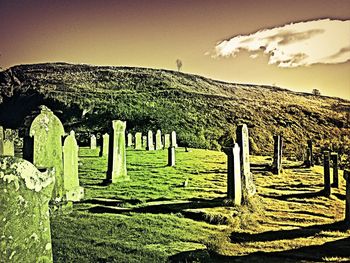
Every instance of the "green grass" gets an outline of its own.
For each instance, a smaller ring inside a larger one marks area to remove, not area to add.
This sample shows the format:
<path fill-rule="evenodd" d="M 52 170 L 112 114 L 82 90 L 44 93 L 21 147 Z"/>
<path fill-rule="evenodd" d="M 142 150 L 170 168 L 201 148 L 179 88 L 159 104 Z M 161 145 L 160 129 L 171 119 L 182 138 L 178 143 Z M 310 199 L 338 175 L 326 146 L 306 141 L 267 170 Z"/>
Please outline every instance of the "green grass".
<path fill-rule="evenodd" d="M 139 151 L 127 149 L 127 169 L 131 180 L 107 186 L 102 184 L 107 171 L 107 158 L 98 157 L 98 149 L 80 148 L 79 182 L 85 189 L 85 199 L 75 204 L 73 212 L 67 215 L 56 213 L 52 215 L 51 226 L 54 258 L 55 262 L 168 262 L 243 262 L 294 262 L 300 260 L 305 262 L 320 261 L 343 261 L 350 260 L 350 232 L 341 222 L 344 217 L 344 202 L 345 186 L 341 170 L 339 174 L 340 184 L 338 189 L 332 188 L 331 198 L 324 197 L 321 192 L 323 188 L 323 171 L 319 165 L 309 169 L 298 167 L 298 163 L 284 160 L 283 173 L 277 176 L 267 171 L 252 167 L 258 195 L 247 206 L 233 207 L 226 199 L 226 156 L 222 152 L 193 149 L 186 153 L 183 148 L 176 149 L 176 167 L 167 167 L 167 151 Z M 251 156 L 251 162 L 257 165 L 264 166 L 272 162 L 270 156 Z M 183 188 L 183 182 L 188 178 L 188 186 Z"/>
<path fill-rule="evenodd" d="M 55 214 L 51 219 L 54 256 L 55 262 L 165 262 L 169 256 L 185 251 L 205 248 L 211 237 L 217 235 L 222 229 L 222 224 L 228 224 L 226 213 L 210 212 L 204 213 L 205 208 L 214 209 L 227 209 L 222 207 L 225 196 L 225 157 L 223 153 L 204 150 L 193 149 L 189 153 L 180 148 L 176 150 L 177 165 L 173 167 L 167 167 L 167 151 L 145 151 L 127 150 L 127 165 L 130 181 L 106 186 L 101 183 L 106 176 L 107 164 L 107 158 L 98 157 L 98 149 L 80 148 L 80 183 L 85 189 L 85 200 L 79 203 L 74 204 L 74 212 L 68 215 Z M 188 178 L 188 187 L 183 187 L 183 183 Z M 215 222 L 214 226 L 204 221 Z M 226 208 L 230 211 L 234 208 Z"/>

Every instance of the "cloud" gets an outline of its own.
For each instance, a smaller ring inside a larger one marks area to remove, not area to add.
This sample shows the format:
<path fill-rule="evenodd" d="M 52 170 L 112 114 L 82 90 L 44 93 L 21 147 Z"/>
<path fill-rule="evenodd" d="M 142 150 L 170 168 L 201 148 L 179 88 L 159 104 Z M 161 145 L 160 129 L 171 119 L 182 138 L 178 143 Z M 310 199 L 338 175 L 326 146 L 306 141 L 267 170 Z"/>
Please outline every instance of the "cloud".
<path fill-rule="evenodd" d="M 256 58 L 259 54 L 263 53 L 269 56 L 269 64 L 275 64 L 280 67 L 291 67 L 306 66 L 318 63 L 329 64 L 341 63 L 350 60 L 350 20 L 343 21 L 337 20 L 324 19 L 320 20 L 293 23 L 270 29 L 261 30 L 249 35 L 240 35 L 218 42 L 211 57 L 225 57 L 234 56 L 242 51 L 247 51 L 251 53 L 250 58 Z"/>

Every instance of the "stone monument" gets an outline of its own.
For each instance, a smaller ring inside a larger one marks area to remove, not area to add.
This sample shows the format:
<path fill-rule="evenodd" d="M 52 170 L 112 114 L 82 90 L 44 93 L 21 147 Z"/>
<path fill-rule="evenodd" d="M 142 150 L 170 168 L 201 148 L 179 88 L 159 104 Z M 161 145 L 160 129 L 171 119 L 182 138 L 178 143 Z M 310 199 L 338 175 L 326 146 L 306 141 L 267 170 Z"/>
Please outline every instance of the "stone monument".
<path fill-rule="evenodd" d="M 71 131 L 69 136 L 66 137 L 64 141 L 63 150 L 64 177 L 64 188 L 67 201 L 80 201 L 84 196 L 84 189 L 79 186 L 78 167 L 78 154 L 79 148 L 76 140 L 74 131 Z"/>
<path fill-rule="evenodd" d="M 237 126 L 236 135 L 237 143 L 239 147 L 240 151 L 240 166 L 242 182 L 243 196 L 243 198 L 248 198 L 256 194 L 256 189 L 252 174 L 250 170 L 249 147 L 249 138 L 248 129 L 246 124 L 245 124 Z"/>
<path fill-rule="evenodd" d="M 44 172 L 40 172 L 33 164 L 25 160 L 14 157 L 0 157 L 0 190 L 1 188 L 0 200 L 0 262 L 12 263 L 23 262 L 44 262 L 53 263 L 52 255 L 51 234 L 50 230 L 49 203 L 54 185 L 55 176 L 52 167 Z"/>
<path fill-rule="evenodd" d="M 109 149 L 108 162 L 108 166 L 106 182 L 109 183 L 114 183 L 116 182 L 130 180 L 127 174 L 126 163 L 126 150 L 125 137 L 126 121 L 114 120 L 112 122 L 112 132 L 110 138 Z"/>
<path fill-rule="evenodd" d="M 62 136 L 64 136 L 64 129 L 62 124 L 58 117 L 54 115 L 52 111 L 45 106 L 41 106 L 41 111 L 39 115 L 35 117 L 30 127 L 29 136 L 33 138 L 33 147 L 32 151 L 33 155 L 33 164 L 39 168 L 48 168 L 52 167 L 55 168 L 55 184 L 53 192 L 52 200 L 57 201 L 61 201 L 64 196 L 63 169 L 62 142 Z"/>

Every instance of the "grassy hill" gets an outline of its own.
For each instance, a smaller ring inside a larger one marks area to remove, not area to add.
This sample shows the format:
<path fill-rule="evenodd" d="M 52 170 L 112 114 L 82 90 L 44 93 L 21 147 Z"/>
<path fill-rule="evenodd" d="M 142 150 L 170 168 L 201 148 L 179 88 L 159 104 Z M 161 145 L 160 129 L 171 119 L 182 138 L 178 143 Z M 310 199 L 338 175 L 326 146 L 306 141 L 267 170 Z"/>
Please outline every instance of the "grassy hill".
<path fill-rule="evenodd" d="M 215 149 L 231 144 L 235 137 L 236 125 L 246 123 L 250 130 L 250 145 L 253 153 L 267 153 L 272 151 L 273 133 L 284 133 L 286 152 L 301 157 L 303 153 L 303 146 L 309 138 L 315 139 L 320 147 L 331 147 L 342 152 L 349 151 L 345 145 L 349 145 L 350 123 L 350 101 L 342 99 L 294 92 L 276 87 L 257 85 L 248 85 L 220 82 L 200 76 L 165 70 L 141 68 L 80 65 L 60 63 L 15 66 L 0 73 L 0 124 L 13 128 L 21 127 L 24 123 L 27 115 L 41 104 L 46 104 L 55 112 L 63 122 L 66 130 L 75 129 L 80 142 L 87 138 L 86 133 L 105 132 L 112 119 L 127 120 L 127 130 L 134 132 L 160 129 L 164 132 L 177 131 L 180 144 L 193 147 Z"/>

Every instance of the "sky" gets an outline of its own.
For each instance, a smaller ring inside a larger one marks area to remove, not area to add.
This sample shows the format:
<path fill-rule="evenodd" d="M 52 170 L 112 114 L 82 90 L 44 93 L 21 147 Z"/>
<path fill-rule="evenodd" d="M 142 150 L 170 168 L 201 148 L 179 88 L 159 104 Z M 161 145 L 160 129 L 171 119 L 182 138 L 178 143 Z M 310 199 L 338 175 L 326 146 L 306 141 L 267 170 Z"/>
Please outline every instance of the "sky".
<path fill-rule="evenodd" d="M 0 0 L 0 67 L 4 69 L 15 65 L 48 62 L 57 62 L 80 63 L 96 65 L 131 66 L 177 70 L 176 60 L 180 59 L 183 65 L 181 71 L 227 82 L 274 85 L 296 91 L 307 92 L 317 89 L 324 95 L 350 99 L 350 0 L 144 0 L 45 0 Z"/>

